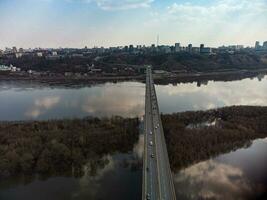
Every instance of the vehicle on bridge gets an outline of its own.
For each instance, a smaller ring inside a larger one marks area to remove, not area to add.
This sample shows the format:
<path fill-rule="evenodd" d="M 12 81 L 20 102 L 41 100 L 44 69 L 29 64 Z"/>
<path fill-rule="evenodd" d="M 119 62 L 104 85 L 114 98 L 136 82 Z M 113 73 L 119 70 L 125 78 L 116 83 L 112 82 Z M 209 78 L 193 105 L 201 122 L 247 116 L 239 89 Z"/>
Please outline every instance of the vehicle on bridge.
<path fill-rule="evenodd" d="M 150 69 L 148 66 L 146 77 L 146 84 L 145 107 L 145 135 L 143 163 L 143 181 L 142 200 L 176 200 L 175 191 L 173 183 L 172 174 L 169 164 L 169 160 L 164 135 L 160 118 L 159 108 L 152 74 Z"/>

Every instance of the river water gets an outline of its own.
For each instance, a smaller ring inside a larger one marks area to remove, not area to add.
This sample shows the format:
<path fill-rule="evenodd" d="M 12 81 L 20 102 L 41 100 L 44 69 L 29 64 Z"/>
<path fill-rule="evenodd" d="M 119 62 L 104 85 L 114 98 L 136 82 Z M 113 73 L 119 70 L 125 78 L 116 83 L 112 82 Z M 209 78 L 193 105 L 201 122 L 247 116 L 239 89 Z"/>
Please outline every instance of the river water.
<path fill-rule="evenodd" d="M 35 120 L 69 118 L 78 118 L 87 116 L 106 117 L 117 115 L 125 117 L 142 117 L 144 113 L 144 101 L 145 87 L 144 83 L 134 82 L 108 83 L 90 86 L 60 87 L 39 85 L 35 83 L 0 82 L 0 121 L 23 120 Z M 119 152 L 104 156 L 105 164 L 97 167 L 96 174 L 86 174 L 82 177 L 76 178 L 71 176 L 59 177 L 19 177 L 0 181 L 0 199 L 8 200 L 25 199 L 29 200 L 48 199 L 54 200 L 80 199 L 141 199 L 142 169 L 134 164 L 142 161 L 143 137 L 142 134 L 131 152 L 123 153 Z M 253 199 L 262 197 L 267 190 L 267 156 L 267 139 L 259 139 L 254 141 L 250 147 L 221 155 L 215 158 L 192 165 L 174 175 L 174 180 L 178 199 L 199 199 L 203 198 L 212 199 Z M 260 79 L 254 78 L 228 82 L 206 82 L 200 86 L 196 83 L 188 83 L 173 85 L 157 85 L 156 89 L 161 113 L 170 113 L 191 110 L 204 110 L 218 107 L 234 105 L 267 105 L 267 77 Z"/>

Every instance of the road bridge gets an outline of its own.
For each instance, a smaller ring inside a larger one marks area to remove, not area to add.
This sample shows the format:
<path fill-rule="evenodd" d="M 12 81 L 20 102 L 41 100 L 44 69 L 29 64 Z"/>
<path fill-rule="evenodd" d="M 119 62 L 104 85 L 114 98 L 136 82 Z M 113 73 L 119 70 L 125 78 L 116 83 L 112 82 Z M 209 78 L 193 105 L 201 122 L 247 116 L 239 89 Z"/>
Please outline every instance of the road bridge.
<path fill-rule="evenodd" d="M 142 199 L 151 200 L 174 200 L 176 199 L 172 176 L 172 171 L 171 173 L 167 150 L 161 121 L 155 88 L 152 76 L 152 70 L 149 65 L 146 70 L 146 84 L 145 105 L 144 138 L 145 136 L 144 145 L 143 168 L 143 176 L 142 195 Z"/>

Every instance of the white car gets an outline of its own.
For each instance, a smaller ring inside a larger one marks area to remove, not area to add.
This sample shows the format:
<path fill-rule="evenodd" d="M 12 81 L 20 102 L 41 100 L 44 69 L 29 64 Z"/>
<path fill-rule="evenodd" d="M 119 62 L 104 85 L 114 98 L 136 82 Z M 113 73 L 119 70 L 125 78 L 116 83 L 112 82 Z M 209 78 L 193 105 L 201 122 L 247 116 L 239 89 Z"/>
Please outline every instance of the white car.
<path fill-rule="evenodd" d="M 150 135 L 152 135 L 152 131 L 150 131 Z"/>
<path fill-rule="evenodd" d="M 149 144 L 150 144 L 151 147 L 153 144 L 153 142 L 151 140 Z"/>

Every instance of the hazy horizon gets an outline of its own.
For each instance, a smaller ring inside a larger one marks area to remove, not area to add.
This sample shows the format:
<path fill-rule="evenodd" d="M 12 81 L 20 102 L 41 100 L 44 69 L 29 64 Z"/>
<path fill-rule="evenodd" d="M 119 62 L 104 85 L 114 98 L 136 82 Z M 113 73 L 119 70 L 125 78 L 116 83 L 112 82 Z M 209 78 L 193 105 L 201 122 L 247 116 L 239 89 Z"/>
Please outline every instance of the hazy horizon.
<path fill-rule="evenodd" d="M 156 44 L 157 37 L 158 33 L 160 38 L 159 44 L 173 45 L 176 42 L 180 42 L 184 46 L 191 43 L 195 46 L 199 46 L 202 42 L 207 46 L 214 47 L 225 45 L 229 45 L 238 44 L 246 46 L 254 46 L 256 40 L 262 42 L 267 40 L 266 32 L 267 28 L 267 0 L 256 0 L 252 1 L 246 0 L 197 0 L 167 0 L 163 1 L 157 0 L 0 0 L 0 24 L 1 28 L 0 33 L 0 49 L 13 46 L 25 48 L 33 48 L 37 47 L 48 48 L 70 47 L 77 48 L 98 46 L 99 47 L 122 46 L 131 44 L 136 45 L 147 45 Z"/>

